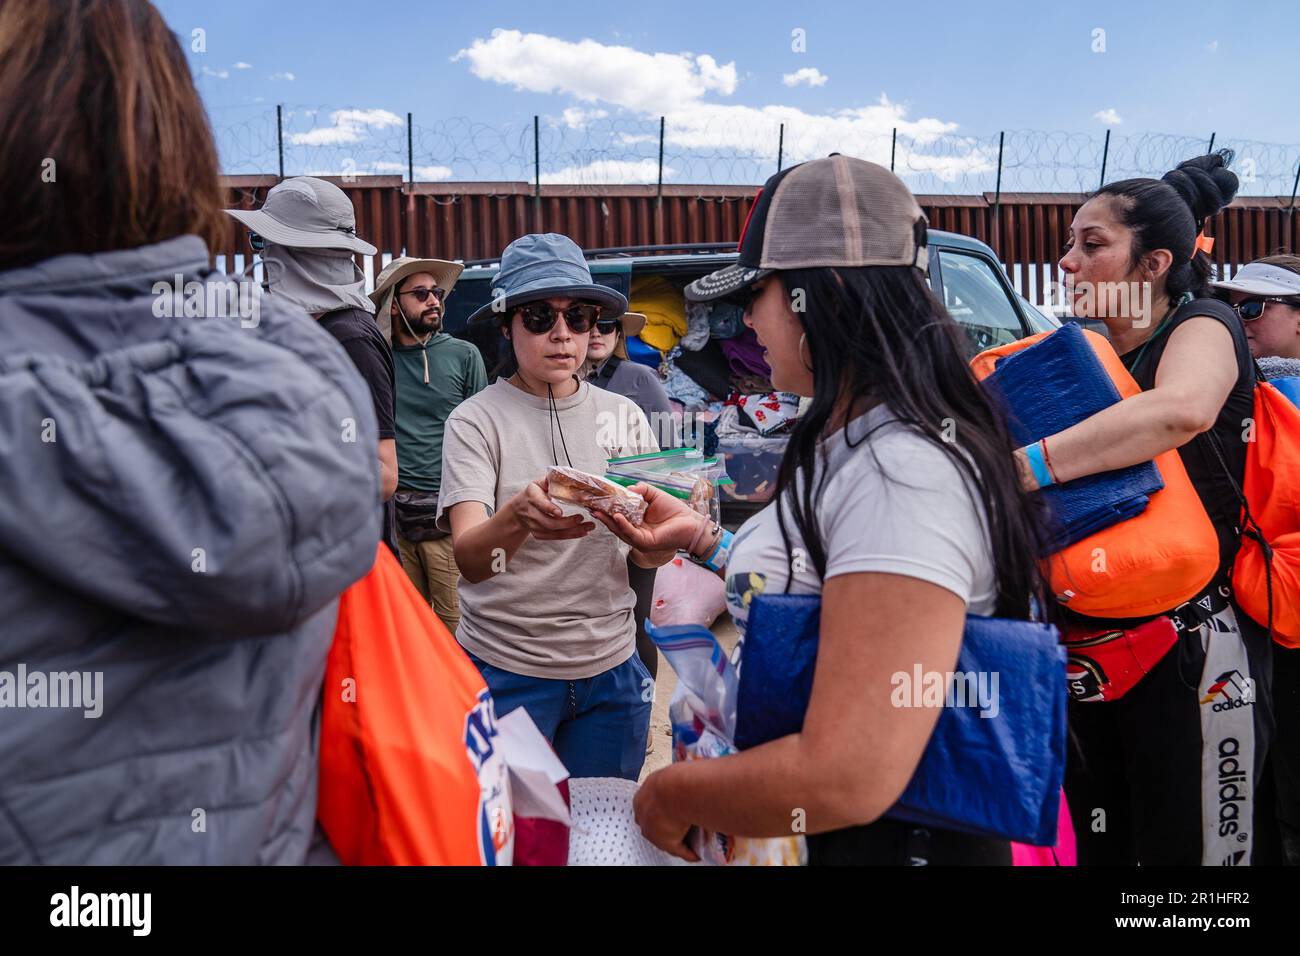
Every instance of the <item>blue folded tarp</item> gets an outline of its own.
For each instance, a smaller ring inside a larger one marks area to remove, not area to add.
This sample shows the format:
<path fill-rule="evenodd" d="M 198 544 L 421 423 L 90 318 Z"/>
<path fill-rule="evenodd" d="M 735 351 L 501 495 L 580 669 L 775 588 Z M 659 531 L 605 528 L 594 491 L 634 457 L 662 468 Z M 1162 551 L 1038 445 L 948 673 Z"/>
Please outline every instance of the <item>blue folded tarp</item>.
<path fill-rule="evenodd" d="M 1044 624 L 967 615 L 956 669 L 943 675 L 900 672 L 891 677 L 891 701 L 897 706 L 935 706 L 941 702 L 921 697 L 922 683 L 936 680 L 943 688 L 941 714 L 911 781 L 887 816 L 917 824 L 1045 846 L 1055 844 L 1065 760 L 1066 730 L 1066 651 L 1055 627 Z M 735 742 L 742 750 L 801 730 L 811 693 L 819 642 L 820 595 L 763 594 L 753 597 L 740 663 Z"/>
<path fill-rule="evenodd" d="M 1120 395 L 1077 323 L 1069 323 L 1028 348 L 1001 359 L 984 383 L 1002 404 L 1014 441 L 1021 447 L 1055 434 L 1122 400 Z M 1165 486 L 1153 461 L 1117 470 L 1091 475 L 1046 488 L 1041 492 L 1051 511 L 1052 525 L 1044 554 L 1052 554 L 1099 531 L 1141 513 L 1147 507 L 1149 496 Z"/>

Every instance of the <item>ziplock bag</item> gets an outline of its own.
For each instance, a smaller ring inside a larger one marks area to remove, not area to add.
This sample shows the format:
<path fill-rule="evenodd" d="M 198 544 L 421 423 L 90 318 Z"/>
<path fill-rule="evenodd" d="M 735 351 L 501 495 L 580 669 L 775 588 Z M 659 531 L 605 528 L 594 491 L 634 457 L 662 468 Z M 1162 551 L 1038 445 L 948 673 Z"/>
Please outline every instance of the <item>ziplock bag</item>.
<path fill-rule="evenodd" d="M 720 486 L 733 484 L 726 472 L 725 462 L 721 457 L 705 456 L 698 448 L 682 447 L 652 453 L 608 459 L 606 478 L 619 484 L 630 485 L 639 482 L 646 482 L 686 502 L 696 511 L 716 521 L 720 518 Z"/>
<path fill-rule="evenodd" d="M 707 628 L 692 625 L 658 628 L 647 620 L 644 627 L 679 678 L 668 708 L 673 736 L 673 758 L 675 762 L 726 756 L 737 751 L 733 741 L 736 714 L 737 674 L 719 643 Z M 802 865 L 807 863 L 806 839 L 801 835 L 773 838 L 736 837 L 692 828 L 687 841 L 703 862 L 719 865 Z"/>

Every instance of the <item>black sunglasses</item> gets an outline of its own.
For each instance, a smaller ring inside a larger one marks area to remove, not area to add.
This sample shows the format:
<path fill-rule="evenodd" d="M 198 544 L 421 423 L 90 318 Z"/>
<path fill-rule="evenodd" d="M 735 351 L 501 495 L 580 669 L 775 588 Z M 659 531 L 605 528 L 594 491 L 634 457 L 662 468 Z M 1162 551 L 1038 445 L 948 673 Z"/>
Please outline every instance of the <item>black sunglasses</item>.
<path fill-rule="evenodd" d="M 618 329 L 620 325 L 619 320 L 613 319 L 603 319 L 595 322 L 595 330 L 603 335 L 607 335 L 615 333 Z"/>
<path fill-rule="evenodd" d="M 251 230 L 248 234 L 248 239 L 250 247 L 255 251 L 259 252 L 263 250 L 266 244 L 264 238 Z"/>
<path fill-rule="evenodd" d="M 412 295 L 416 297 L 418 302 L 425 303 L 431 295 L 438 301 L 442 302 L 446 299 L 447 291 L 439 287 L 432 288 L 419 287 L 399 293 L 399 295 Z"/>
<path fill-rule="evenodd" d="M 548 304 L 542 303 L 535 303 L 522 306 L 518 309 L 525 329 L 534 334 L 544 334 L 550 332 L 555 325 L 561 313 Z M 563 316 L 570 330 L 576 334 L 584 334 L 589 332 L 599 319 L 602 306 L 588 303 L 580 303 L 563 310 Z"/>
<path fill-rule="evenodd" d="M 724 297 L 726 301 L 734 304 L 746 313 L 750 311 L 755 300 L 763 290 L 754 284 L 749 284 Z M 760 278 L 759 283 L 764 281 Z"/>
<path fill-rule="evenodd" d="M 1247 299 L 1232 306 L 1243 322 L 1253 322 L 1261 317 L 1267 303 L 1272 302 L 1277 302 L 1293 306 L 1300 305 L 1300 300 L 1283 297 L 1271 297 L 1267 298 L 1257 298 Z"/>

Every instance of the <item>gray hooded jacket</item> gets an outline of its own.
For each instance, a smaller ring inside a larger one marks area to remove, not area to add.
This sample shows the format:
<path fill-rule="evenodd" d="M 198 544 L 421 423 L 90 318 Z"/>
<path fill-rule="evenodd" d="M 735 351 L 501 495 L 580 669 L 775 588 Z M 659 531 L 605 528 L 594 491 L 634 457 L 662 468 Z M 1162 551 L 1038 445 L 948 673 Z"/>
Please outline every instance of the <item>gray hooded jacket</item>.
<path fill-rule="evenodd" d="M 225 276 L 210 271 L 204 242 L 188 236 L 142 248 L 87 256 L 63 256 L 0 274 L 0 645 L 0 864 L 301 863 L 313 838 L 321 684 L 340 592 L 367 571 L 375 558 L 376 426 L 369 391 L 336 341 L 302 312 L 270 297 L 258 300 L 258 315 L 174 318 L 173 282 L 201 281 L 193 300 Z"/>

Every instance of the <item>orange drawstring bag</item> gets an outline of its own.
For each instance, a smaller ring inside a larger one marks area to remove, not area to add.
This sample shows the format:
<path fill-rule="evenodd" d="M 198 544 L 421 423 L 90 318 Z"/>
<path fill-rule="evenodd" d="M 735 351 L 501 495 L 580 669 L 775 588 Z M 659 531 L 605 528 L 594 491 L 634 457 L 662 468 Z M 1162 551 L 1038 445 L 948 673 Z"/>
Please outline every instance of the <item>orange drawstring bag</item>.
<path fill-rule="evenodd" d="M 411 583 L 390 550 L 381 544 L 372 571 L 341 595 L 335 637 L 326 665 L 321 733 L 318 820 L 340 860 L 348 865 L 490 865 L 511 863 L 514 829 L 506 765 L 497 744 L 492 700 L 480 673 Z"/>

